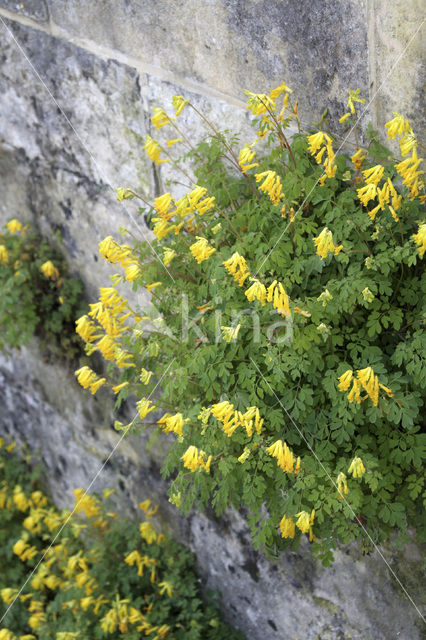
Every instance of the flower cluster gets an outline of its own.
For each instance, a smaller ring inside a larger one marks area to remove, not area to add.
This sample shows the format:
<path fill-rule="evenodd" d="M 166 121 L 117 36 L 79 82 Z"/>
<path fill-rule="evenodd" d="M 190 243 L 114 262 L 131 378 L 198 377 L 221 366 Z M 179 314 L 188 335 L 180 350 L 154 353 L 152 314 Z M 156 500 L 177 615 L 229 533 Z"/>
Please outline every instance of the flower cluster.
<path fill-rule="evenodd" d="M 139 504 L 147 519 L 139 523 L 120 519 L 104 502 L 114 492 L 105 489 L 103 498 L 93 497 L 82 489 L 75 489 L 74 517 L 68 522 L 70 510 L 60 511 L 51 505 L 49 498 L 41 491 L 28 489 L 35 478 L 24 462 L 9 455 L 10 448 L 0 437 L 0 521 L 2 529 L 6 526 L 12 536 L 14 560 L 9 557 L 9 550 L 1 549 L 0 603 L 12 608 L 12 616 L 6 615 L 0 634 L 0 640 L 31 640 L 54 637 L 58 640 L 73 640 L 77 638 L 112 637 L 129 638 L 142 637 L 155 640 L 175 637 L 183 626 L 200 630 L 193 638 L 210 638 L 211 623 L 224 634 L 216 637 L 240 637 L 224 625 L 211 609 L 207 613 L 199 596 L 190 553 L 162 533 L 149 521 L 159 509 L 149 499 Z M 20 474 L 22 485 L 14 485 L 7 479 Z M 45 546 L 54 533 L 54 545 Z M 35 568 L 27 584 L 24 579 Z"/>
<path fill-rule="evenodd" d="M 216 250 L 215 248 L 210 245 L 207 239 L 197 236 L 197 242 L 191 245 L 190 248 L 191 253 L 198 264 L 208 259 Z"/>
<path fill-rule="evenodd" d="M 262 182 L 259 186 L 259 190 L 265 193 L 267 193 L 271 201 L 274 205 L 278 205 L 280 201 L 284 196 L 282 189 L 281 179 L 276 173 L 275 171 L 268 170 L 263 172 L 256 174 L 255 175 L 256 182 Z"/>
<path fill-rule="evenodd" d="M 325 172 L 320 178 L 319 182 L 322 185 L 327 177 L 331 178 L 336 176 L 337 166 L 335 162 L 335 154 L 332 145 L 332 141 L 329 135 L 319 130 L 317 133 L 308 136 L 308 144 L 309 142 L 308 150 L 315 159 L 318 164 L 324 163 L 323 164 Z M 323 160 L 325 153 L 326 155 L 325 159 Z"/>
<path fill-rule="evenodd" d="M 265 450 L 273 457 L 277 458 L 277 464 L 285 473 L 294 473 L 296 476 L 300 471 L 300 466 L 301 464 L 300 457 L 296 458 L 286 443 L 281 440 L 278 440 Z"/>
<path fill-rule="evenodd" d="M 317 253 L 321 259 L 325 259 L 329 253 L 334 253 L 334 255 L 338 255 L 341 250 L 343 249 L 343 245 L 336 246 L 333 241 L 333 236 L 331 230 L 330 232 L 326 226 L 321 232 L 317 238 L 316 236 L 313 240 L 316 247 Z"/>
<path fill-rule="evenodd" d="M 298 520 L 294 523 L 293 517 L 284 515 L 280 522 L 280 526 L 281 536 L 284 538 L 294 538 L 295 534 L 295 526 L 303 533 L 309 533 L 309 540 L 314 541 L 314 536 L 312 528 L 315 516 L 315 510 L 312 510 L 310 515 L 307 511 L 302 511 L 294 515 Z"/>
<path fill-rule="evenodd" d="M 380 383 L 379 384 L 378 377 L 370 366 L 357 371 L 357 375 L 355 378 L 354 375 L 353 370 L 349 369 L 339 377 L 339 382 L 338 389 L 341 391 L 347 391 L 352 381 L 352 388 L 347 397 L 351 404 L 354 400 L 359 404 L 367 398 L 370 398 L 374 406 L 378 406 L 379 402 L 379 389 L 382 389 L 390 397 L 394 396 L 392 390 Z M 363 388 L 367 395 L 361 398 L 361 392 Z"/>

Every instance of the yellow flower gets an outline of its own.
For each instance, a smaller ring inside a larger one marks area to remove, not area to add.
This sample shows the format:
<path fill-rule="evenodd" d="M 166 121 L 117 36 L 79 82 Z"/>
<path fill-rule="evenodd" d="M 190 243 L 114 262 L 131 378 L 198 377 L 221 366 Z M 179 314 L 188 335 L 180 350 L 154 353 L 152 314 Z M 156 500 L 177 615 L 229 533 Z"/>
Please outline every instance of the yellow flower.
<path fill-rule="evenodd" d="M 259 164 L 251 161 L 256 157 L 256 152 L 252 150 L 252 145 L 247 144 L 239 151 L 239 159 L 238 157 L 240 167 L 243 173 L 244 173 L 253 168 Z"/>
<path fill-rule="evenodd" d="M 359 149 L 351 156 L 351 160 L 354 165 L 355 170 L 358 171 L 361 167 L 363 163 L 363 162 L 367 155 L 367 151 L 363 149 Z"/>
<path fill-rule="evenodd" d="M 277 459 L 277 464 L 284 472 L 291 473 L 294 471 L 296 460 L 294 455 L 291 451 L 286 443 L 281 440 L 278 440 L 266 449 L 269 454 Z M 298 462 L 299 470 L 300 472 L 300 459 Z"/>
<path fill-rule="evenodd" d="M 189 422 L 189 418 L 184 419 L 182 414 L 178 413 L 174 415 L 166 414 L 156 422 L 162 427 L 165 433 L 173 432 L 182 438 L 183 432 L 183 427 L 185 423 Z"/>
<path fill-rule="evenodd" d="M 173 96 L 172 100 L 172 104 L 175 109 L 176 116 L 179 116 L 183 109 L 188 103 L 189 105 L 189 100 L 185 100 L 182 96 Z"/>
<path fill-rule="evenodd" d="M 343 374 L 338 378 L 340 382 L 338 386 L 339 391 L 344 391 L 348 389 L 353 378 L 353 371 L 350 369 Z"/>
<path fill-rule="evenodd" d="M 338 496 L 341 500 L 344 497 L 343 494 L 347 494 L 348 490 L 346 476 L 344 473 L 340 472 L 337 477 L 337 482 Z"/>
<path fill-rule="evenodd" d="M 100 336 L 95 335 L 97 330 L 96 326 L 90 319 L 86 314 L 76 321 L 76 333 L 86 342 L 91 342 Z"/>
<path fill-rule="evenodd" d="M 126 381 L 112 387 L 113 389 L 114 394 L 116 394 L 120 392 L 121 390 L 129 385 L 129 383 L 130 382 Z"/>
<path fill-rule="evenodd" d="M 162 595 L 166 592 L 169 597 L 172 597 L 173 591 L 173 587 L 171 583 L 167 581 L 163 581 L 158 583 L 158 585 L 160 588 L 160 594 Z"/>
<path fill-rule="evenodd" d="M 284 289 L 283 285 L 275 281 L 267 288 L 267 302 L 272 302 L 275 309 L 282 315 L 286 317 L 291 315 L 289 304 L 289 298 L 287 294 Z"/>
<path fill-rule="evenodd" d="M 343 245 L 338 246 L 334 245 L 333 240 L 332 232 L 325 227 L 319 235 L 313 239 L 315 245 L 317 249 L 317 253 L 322 260 L 327 257 L 328 253 L 333 253 L 336 255 L 343 249 Z"/>
<path fill-rule="evenodd" d="M 157 538 L 157 533 L 152 524 L 148 522 L 145 522 L 140 524 L 139 528 L 141 537 L 149 543 L 147 544 L 152 544 Z"/>
<path fill-rule="evenodd" d="M 14 489 L 13 497 L 13 501 L 17 507 L 20 511 L 24 512 L 29 508 L 30 504 L 27 498 L 19 485 L 17 485 Z"/>
<path fill-rule="evenodd" d="M 9 255 L 7 249 L 5 245 L 1 245 L 0 243 L 0 262 L 2 266 L 5 266 L 7 263 Z"/>
<path fill-rule="evenodd" d="M 426 250 L 426 223 L 421 224 L 423 225 L 419 225 L 418 233 L 413 235 L 415 242 L 418 245 L 418 249 L 420 257 L 424 257 L 423 256 Z"/>
<path fill-rule="evenodd" d="M 239 324 L 235 327 L 231 327 L 221 326 L 223 340 L 229 343 L 233 340 L 235 341 L 237 338 L 241 325 Z"/>
<path fill-rule="evenodd" d="M 165 266 L 168 266 L 177 254 L 175 253 L 177 252 L 170 248 L 165 248 L 164 251 L 163 258 L 163 262 Z"/>
<path fill-rule="evenodd" d="M 175 138 L 177 139 L 173 139 L 167 140 L 167 146 L 169 147 L 177 143 L 182 142 L 182 138 Z"/>
<path fill-rule="evenodd" d="M 366 184 L 374 184 L 377 186 L 383 176 L 384 170 L 384 166 L 380 165 L 376 165 L 361 172 L 364 177 Z"/>
<path fill-rule="evenodd" d="M 136 403 L 140 419 L 143 420 L 148 414 L 156 409 L 155 405 L 150 406 L 152 403 L 149 399 L 143 398 Z"/>
<path fill-rule="evenodd" d="M 259 301 L 263 307 L 266 302 L 267 291 L 266 290 L 265 285 L 255 278 L 249 278 L 254 283 L 244 292 L 247 298 L 251 303 L 255 299 L 259 300 Z"/>
<path fill-rule="evenodd" d="M 258 94 L 250 92 L 246 89 L 245 94 L 250 96 L 247 102 L 247 109 L 251 111 L 253 115 L 257 116 L 267 113 L 267 106 L 275 111 L 275 102 L 271 97 L 266 94 Z"/>
<path fill-rule="evenodd" d="M 362 477 L 366 470 L 360 457 L 354 457 L 348 469 L 348 473 L 352 473 L 353 477 L 355 478 Z"/>
<path fill-rule="evenodd" d="M 125 279 L 129 282 L 133 282 L 141 275 L 141 271 L 139 265 L 137 264 L 131 264 L 125 268 Z"/>
<path fill-rule="evenodd" d="M 378 378 L 371 367 L 367 367 L 357 371 L 357 377 L 360 382 L 365 390 L 372 401 L 374 406 L 378 406 L 379 385 Z"/>
<path fill-rule="evenodd" d="M 402 156 L 405 157 L 409 152 L 417 147 L 417 140 L 412 129 L 411 130 L 411 126 L 408 131 L 404 136 L 399 142 Z"/>
<path fill-rule="evenodd" d="M 172 198 L 170 193 L 166 193 L 161 196 L 156 198 L 154 201 L 154 207 L 160 216 L 161 217 L 166 215 L 170 209 L 172 202 Z"/>
<path fill-rule="evenodd" d="M 166 125 L 167 124 L 171 123 L 171 120 L 163 108 L 159 107 L 154 107 L 153 110 L 154 115 L 152 117 L 152 122 L 157 130 Z"/>
<path fill-rule="evenodd" d="M 329 293 L 328 289 L 325 289 L 320 295 L 317 299 L 318 302 L 321 302 L 323 307 L 326 307 L 329 301 L 333 299 L 333 296 Z"/>
<path fill-rule="evenodd" d="M 97 517 L 100 512 L 100 506 L 96 498 L 89 495 L 83 488 L 78 488 L 73 491 L 75 498 L 75 506 L 74 508 L 76 513 L 80 513 L 84 512 L 87 518 Z"/>
<path fill-rule="evenodd" d="M 146 135 L 144 149 L 147 155 L 151 161 L 158 165 L 162 163 L 169 162 L 169 159 L 160 159 L 160 155 L 162 150 L 158 142 L 153 139 L 148 135 Z"/>
<path fill-rule="evenodd" d="M 208 259 L 216 250 L 215 248 L 211 247 L 206 239 L 201 237 L 197 236 L 197 242 L 196 242 L 190 246 L 190 250 L 194 258 L 197 262 L 199 264 L 204 261 Z"/>
<path fill-rule="evenodd" d="M 117 200 L 120 202 L 124 200 L 125 199 L 131 199 L 135 197 L 133 192 L 129 189 L 128 188 L 118 187 L 117 189 L 116 187 L 116 192 Z"/>
<path fill-rule="evenodd" d="M 4 602 L 9 605 L 15 598 L 19 592 L 18 589 L 10 588 L 2 588 L 0 592 L 1 597 L 3 601 Z"/>
<path fill-rule="evenodd" d="M 9 232 L 13 234 L 21 231 L 22 227 L 23 226 L 21 222 L 14 218 L 13 218 L 6 225 Z"/>
<path fill-rule="evenodd" d="M 364 206 L 367 206 L 368 202 L 376 197 L 377 191 L 377 187 L 374 183 L 370 183 L 358 189 L 357 190 L 358 197 Z"/>
<path fill-rule="evenodd" d="M 370 291 L 368 287 L 365 287 L 361 292 L 365 301 L 369 303 L 371 303 L 374 299 L 374 294 Z"/>
<path fill-rule="evenodd" d="M 234 278 L 238 282 L 239 286 L 243 286 L 245 281 L 250 274 L 245 259 L 236 251 L 228 260 L 223 262 L 226 269 Z"/>
<path fill-rule="evenodd" d="M 210 465 L 212 456 L 208 457 L 207 462 L 205 459 L 205 451 L 199 450 L 195 446 L 191 445 L 181 457 L 182 461 L 183 459 L 184 466 L 194 472 L 203 467 L 208 473 L 210 470 Z"/>
<path fill-rule="evenodd" d="M 298 519 L 296 522 L 296 526 L 304 533 L 310 533 L 310 540 L 313 539 L 312 527 L 314 519 L 315 514 L 315 510 L 312 510 L 311 514 L 305 511 L 302 511 L 296 514 L 296 516 Z"/>
<path fill-rule="evenodd" d="M 394 139 L 397 135 L 400 136 L 409 131 L 410 127 L 408 120 L 405 120 L 403 115 L 402 115 L 397 112 L 393 112 L 394 118 L 386 123 L 385 122 L 385 127 L 388 129 L 387 134 L 389 139 Z"/>
<path fill-rule="evenodd" d="M 47 277 L 52 279 L 53 280 L 57 279 L 59 276 L 59 272 L 58 270 L 50 260 L 42 264 L 40 268 L 43 274 Z"/>
<path fill-rule="evenodd" d="M 346 112 L 339 120 L 339 123 L 343 123 L 350 117 L 351 113 L 350 112 Z"/>
<path fill-rule="evenodd" d="M 280 200 L 284 197 L 284 193 L 282 191 L 281 179 L 277 175 L 275 171 L 266 171 L 255 175 L 256 182 L 264 181 L 258 186 L 259 190 L 263 192 L 268 194 L 270 199 L 273 204 L 278 205 Z"/>
<path fill-rule="evenodd" d="M 280 522 L 280 526 L 281 536 L 284 538 L 294 538 L 295 534 L 295 524 L 292 517 L 288 517 L 284 515 Z"/>

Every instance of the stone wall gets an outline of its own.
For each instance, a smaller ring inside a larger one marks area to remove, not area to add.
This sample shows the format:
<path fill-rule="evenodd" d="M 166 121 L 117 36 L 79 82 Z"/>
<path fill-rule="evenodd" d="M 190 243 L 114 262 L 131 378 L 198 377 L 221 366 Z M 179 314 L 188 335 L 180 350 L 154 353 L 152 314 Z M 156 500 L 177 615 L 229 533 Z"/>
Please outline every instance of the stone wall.
<path fill-rule="evenodd" d="M 113 187 L 129 185 L 150 199 L 161 192 L 166 179 L 182 182 L 175 172 L 156 170 L 141 151 L 145 135 L 151 131 L 149 115 L 154 105 L 169 106 L 172 94 L 186 95 L 222 127 L 250 132 L 244 108 L 244 89 L 263 91 L 285 80 L 296 92 L 304 121 L 308 123 L 328 107 L 332 125 L 344 111 L 346 88 L 360 87 L 363 96 L 374 99 L 364 120 L 381 127 L 395 109 L 406 113 L 421 134 L 421 31 L 411 40 L 421 22 L 421 1 L 341 0 L 298 2 L 287 0 L 55 0 L 0 0 L 1 67 L 0 72 L 0 225 L 13 216 L 31 222 L 47 235 L 59 229 L 72 271 L 82 276 L 90 299 L 112 272 L 97 256 L 97 243 L 122 225 L 149 239 L 149 233 L 134 201 L 118 204 Z M 64 365 L 44 362 L 36 344 L 28 348 L 0 360 L 0 430 L 39 448 L 49 471 L 52 491 L 58 504 L 70 505 L 73 487 L 87 486 L 105 462 L 93 488 L 116 487 L 122 507 L 134 513 L 136 504 L 148 495 L 161 504 L 161 519 L 171 532 L 198 552 L 199 569 L 205 585 L 222 590 L 224 614 L 250 638 L 303 639 L 416 640 L 420 637 L 417 612 L 403 594 L 377 551 L 365 558 L 355 549 L 339 551 L 333 568 L 323 569 L 312 559 L 307 548 L 285 554 L 274 565 L 252 550 L 242 516 L 230 512 L 222 521 L 206 515 L 180 518 L 166 499 L 166 487 L 159 475 L 164 440 L 147 457 L 143 440 L 122 440 L 110 460 L 107 455 L 119 442 L 107 393 L 89 399 Z M 382 552 L 416 602 L 419 597 L 418 549 L 410 544 L 399 556 L 385 548 Z M 195 138 L 206 134 L 194 114 L 181 114 Z M 409 44 L 401 62 L 392 70 L 393 63 Z M 149 304 L 142 296 L 136 302 Z"/>

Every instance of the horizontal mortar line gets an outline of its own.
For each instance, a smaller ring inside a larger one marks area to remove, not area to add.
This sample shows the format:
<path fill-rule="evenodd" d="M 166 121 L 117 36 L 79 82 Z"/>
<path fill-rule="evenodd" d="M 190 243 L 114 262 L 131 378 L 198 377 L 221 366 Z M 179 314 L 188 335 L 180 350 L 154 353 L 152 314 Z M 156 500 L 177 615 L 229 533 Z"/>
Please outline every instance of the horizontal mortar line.
<path fill-rule="evenodd" d="M 247 113 L 247 106 L 246 102 L 235 97 L 194 81 L 184 79 L 165 69 L 144 62 L 137 58 L 87 39 L 83 39 L 72 35 L 66 30 L 50 21 L 49 26 L 43 25 L 28 17 L 19 15 L 9 10 L 0 8 L 0 16 L 22 25 L 35 29 L 70 44 L 77 46 L 91 54 L 106 60 L 113 60 L 134 69 L 140 73 L 156 77 L 208 98 L 216 98 Z M 297 132 L 296 124 L 291 124 L 288 129 L 288 134 L 290 138 Z M 346 146 L 355 147 L 355 142 L 347 139 Z M 332 133 L 337 140 L 342 140 L 344 135 Z M 309 129 L 312 125 L 300 120 L 301 124 Z"/>
<path fill-rule="evenodd" d="M 106 60 L 110 59 L 135 69 L 140 73 L 154 76 L 206 97 L 219 99 L 242 110 L 247 109 L 244 101 L 208 86 L 184 78 L 166 69 L 147 63 L 140 59 L 103 45 L 97 43 L 91 40 L 72 35 L 65 29 L 50 21 L 49 26 L 43 25 L 28 17 L 18 15 L 4 8 L 0 8 L 0 15 L 5 18 L 21 25 L 32 28 L 76 46 L 94 55 Z"/>

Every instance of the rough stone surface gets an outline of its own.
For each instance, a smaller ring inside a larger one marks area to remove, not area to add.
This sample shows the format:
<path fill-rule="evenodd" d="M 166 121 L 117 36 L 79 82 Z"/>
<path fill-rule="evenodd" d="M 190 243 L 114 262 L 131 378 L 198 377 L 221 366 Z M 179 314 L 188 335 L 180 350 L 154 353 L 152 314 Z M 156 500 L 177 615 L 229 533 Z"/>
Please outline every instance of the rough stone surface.
<path fill-rule="evenodd" d="M 311 556 L 308 543 L 302 544 L 298 552 L 284 552 L 277 563 L 272 563 L 253 550 L 243 516 L 230 511 L 220 520 L 210 514 L 181 517 L 166 499 L 167 484 L 160 477 L 159 468 L 168 443 L 164 438 L 147 454 L 145 448 L 147 435 L 138 438 L 128 437 L 120 441 L 120 435 L 114 431 L 112 414 L 103 394 L 89 399 L 73 379 L 72 373 L 59 364 L 43 362 L 35 344 L 8 359 L 0 355 L 0 434 L 8 434 L 21 442 L 28 441 L 35 453 L 38 449 L 49 472 L 48 481 L 56 501 L 60 506 L 72 506 L 72 488 L 86 487 L 96 476 L 92 492 L 106 487 L 115 488 L 120 509 L 137 515 L 137 503 L 149 496 L 160 505 L 159 521 L 175 537 L 191 547 L 197 555 L 199 572 L 205 589 L 221 589 L 223 613 L 229 621 L 245 632 L 249 640 L 347 640 L 390 640 L 420 640 L 421 634 L 414 608 L 402 594 L 378 552 L 363 557 L 356 548 L 338 551 L 332 568 L 324 568 Z M 408 545 L 400 555 L 383 548 L 382 553 L 418 605 L 421 600 L 420 555 L 415 545 Z M 131 416 L 135 407 L 128 407 L 125 418 Z M 114 455 L 108 460 L 109 454 L 115 446 Z"/>
<path fill-rule="evenodd" d="M 139 236 L 148 233 L 134 201 L 118 204 L 113 187 L 130 185 L 151 200 L 166 189 L 185 190 L 188 182 L 168 164 L 156 171 L 141 150 L 146 132 L 151 133 L 149 115 L 154 105 L 168 106 L 174 93 L 187 96 L 222 129 L 242 130 L 241 141 L 251 141 L 253 133 L 240 107 L 244 88 L 260 91 L 285 79 L 296 91 L 308 121 L 326 106 L 341 115 L 347 87 L 372 90 L 385 80 L 390 58 L 402 52 L 419 23 L 420 1 L 365 3 L 357 0 L 302 3 L 256 0 L 155 1 L 151 0 L 66 0 L 25 1 L 0 0 L 0 13 L 42 78 L 41 82 L 1 22 L 0 113 L 0 226 L 12 216 L 34 223 L 47 237 L 59 229 L 71 269 L 84 279 L 90 300 L 113 271 L 97 257 L 97 243 L 123 225 Z M 122 441 L 91 488 L 115 487 L 121 508 L 135 514 L 137 503 L 148 496 L 160 504 L 160 522 L 198 553 L 199 571 L 205 586 L 222 590 L 224 614 L 251 639 L 364 640 L 418 640 L 421 636 L 416 611 L 402 593 L 377 552 L 364 558 L 355 550 L 339 550 L 335 564 L 327 570 L 317 564 L 306 548 L 284 554 L 276 565 L 253 552 L 243 518 L 232 512 L 219 521 L 210 514 L 181 519 L 166 498 L 166 485 L 158 474 L 167 441 L 162 439 L 147 457 L 144 438 Z M 64 364 L 46 363 L 35 345 L 0 361 L 0 430 L 39 449 L 49 472 L 49 480 L 56 502 L 69 506 L 72 501 L 72 489 L 89 484 L 118 442 L 108 393 L 101 390 L 94 399 L 83 393 Z M 421 37 L 413 41 L 405 59 L 411 74 L 396 66 L 384 95 L 374 102 L 374 124 L 384 124 L 393 109 L 404 110 L 416 124 L 419 120 Z M 399 556 L 384 548 L 383 554 L 418 605 L 420 600 L 419 551 L 411 544 Z M 209 134 L 194 112 L 185 109 L 180 119 L 196 141 Z M 170 136 L 164 128 L 156 135 L 163 141 Z"/>

